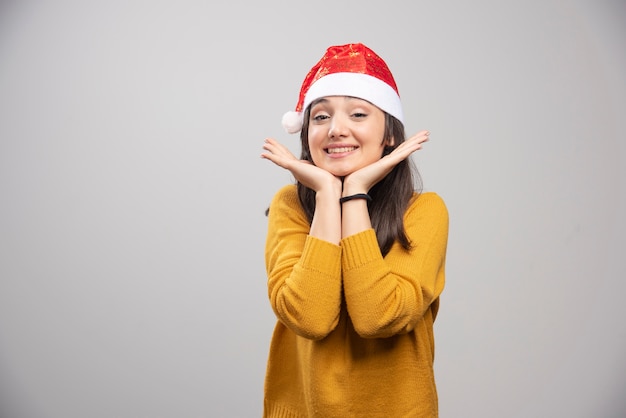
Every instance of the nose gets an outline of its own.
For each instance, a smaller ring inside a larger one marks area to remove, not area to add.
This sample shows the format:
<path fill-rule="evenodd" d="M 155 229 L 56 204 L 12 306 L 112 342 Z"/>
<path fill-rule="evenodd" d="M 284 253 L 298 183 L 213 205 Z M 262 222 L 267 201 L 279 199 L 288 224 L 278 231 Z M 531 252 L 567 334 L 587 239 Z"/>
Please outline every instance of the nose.
<path fill-rule="evenodd" d="M 328 137 L 331 139 L 338 138 L 346 136 L 347 127 L 347 123 L 338 115 L 334 115 L 331 120 L 328 133 Z"/>

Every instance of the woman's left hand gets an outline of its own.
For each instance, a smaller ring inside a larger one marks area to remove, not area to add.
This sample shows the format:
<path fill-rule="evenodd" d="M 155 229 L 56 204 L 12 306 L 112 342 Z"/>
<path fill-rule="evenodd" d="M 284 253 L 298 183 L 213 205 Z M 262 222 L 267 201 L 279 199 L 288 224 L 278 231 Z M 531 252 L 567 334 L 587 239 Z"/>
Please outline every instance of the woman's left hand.
<path fill-rule="evenodd" d="M 348 194 L 366 192 L 377 183 L 381 180 L 400 162 L 406 159 L 414 152 L 422 148 L 422 144 L 429 140 L 429 131 L 425 130 L 419 132 L 402 143 L 389 154 L 383 157 L 376 162 L 360 169 L 349 175 L 344 180 L 344 195 L 348 187 L 350 189 Z"/>

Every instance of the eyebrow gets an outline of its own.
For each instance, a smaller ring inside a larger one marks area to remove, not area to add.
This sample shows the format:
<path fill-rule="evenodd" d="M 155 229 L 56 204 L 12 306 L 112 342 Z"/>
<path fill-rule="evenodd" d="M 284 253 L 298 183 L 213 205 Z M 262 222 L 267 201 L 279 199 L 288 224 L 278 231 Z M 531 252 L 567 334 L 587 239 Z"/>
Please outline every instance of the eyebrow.
<path fill-rule="evenodd" d="M 310 107 L 312 108 L 316 105 L 320 103 L 327 102 L 329 101 L 324 97 L 321 98 L 319 98 L 311 102 Z"/>

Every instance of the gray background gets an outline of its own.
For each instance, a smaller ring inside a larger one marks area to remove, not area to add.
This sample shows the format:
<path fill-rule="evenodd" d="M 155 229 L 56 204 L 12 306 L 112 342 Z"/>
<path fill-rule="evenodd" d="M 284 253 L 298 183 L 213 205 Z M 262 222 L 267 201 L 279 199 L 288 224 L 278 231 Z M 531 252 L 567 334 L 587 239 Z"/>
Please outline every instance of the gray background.
<path fill-rule="evenodd" d="M 273 136 L 299 150 L 296 136 L 287 135 L 279 124 L 282 113 L 293 108 L 303 76 L 331 44 L 363 42 L 379 53 L 393 69 L 403 100 L 409 133 L 429 128 L 432 140 L 415 156 L 427 190 L 437 191 L 447 202 L 451 218 L 446 287 L 436 328 L 437 345 L 436 368 L 442 417 L 619 417 L 626 411 L 625 220 L 626 10 L 625 1 L 452 1 L 434 2 L 322 1 L 317 2 L 100 1 L 4 1 L 0 3 L 0 418 L 143 418 L 252 417 L 261 415 L 264 368 L 274 320 L 266 295 L 263 255 L 266 220 L 263 212 L 277 188 L 293 180 L 288 173 L 259 158 L 264 137 Z"/>

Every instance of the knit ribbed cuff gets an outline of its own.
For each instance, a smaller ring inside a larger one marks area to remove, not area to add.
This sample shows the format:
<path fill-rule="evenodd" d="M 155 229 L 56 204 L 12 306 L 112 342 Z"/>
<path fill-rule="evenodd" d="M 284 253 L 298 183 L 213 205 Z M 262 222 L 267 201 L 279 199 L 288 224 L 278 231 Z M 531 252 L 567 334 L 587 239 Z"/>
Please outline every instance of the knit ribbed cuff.
<path fill-rule="evenodd" d="M 302 268 L 316 271 L 328 275 L 335 275 L 340 271 L 341 265 L 341 254 L 342 250 L 340 246 L 331 243 L 309 235 L 306 239 L 301 259 L 301 264 Z"/>
<path fill-rule="evenodd" d="M 342 266 L 344 271 L 348 271 L 357 268 L 359 268 L 381 257 L 376 235 L 374 229 L 369 229 L 342 239 L 341 245 L 343 250 L 342 255 Z"/>

